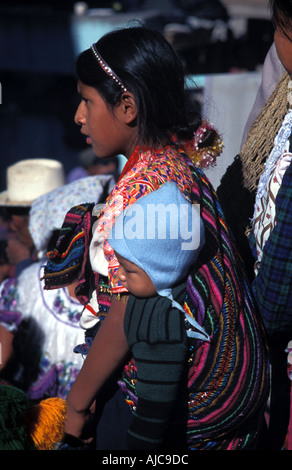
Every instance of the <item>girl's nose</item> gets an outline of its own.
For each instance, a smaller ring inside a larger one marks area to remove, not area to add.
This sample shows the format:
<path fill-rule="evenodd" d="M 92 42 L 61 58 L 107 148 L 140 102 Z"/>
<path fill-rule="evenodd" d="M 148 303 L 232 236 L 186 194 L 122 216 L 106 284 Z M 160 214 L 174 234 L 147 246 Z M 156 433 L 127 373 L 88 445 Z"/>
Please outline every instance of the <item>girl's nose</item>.
<path fill-rule="evenodd" d="M 83 111 L 81 110 L 83 109 L 82 104 L 83 102 L 81 101 L 77 109 L 74 117 L 74 121 L 77 125 L 81 125 L 85 123 L 85 116 Z"/>

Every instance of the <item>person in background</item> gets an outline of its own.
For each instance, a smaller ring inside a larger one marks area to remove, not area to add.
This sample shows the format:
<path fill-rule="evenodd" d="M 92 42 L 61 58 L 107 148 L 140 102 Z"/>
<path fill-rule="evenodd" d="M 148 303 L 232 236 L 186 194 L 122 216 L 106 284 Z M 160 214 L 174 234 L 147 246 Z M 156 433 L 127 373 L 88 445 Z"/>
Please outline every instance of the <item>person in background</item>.
<path fill-rule="evenodd" d="M 111 174 L 115 179 L 117 181 L 119 173 L 119 161 L 117 156 L 108 159 L 104 158 L 100 158 L 94 155 L 91 147 L 81 152 L 79 156 L 80 166 L 76 167 L 69 172 L 65 180 L 69 183 L 77 179 L 88 176 L 96 175 Z"/>
<path fill-rule="evenodd" d="M 242 139 L 241 146 L 242 147 L 246 140 L 251 127 L 261 110 L 264 105 L 272 94 L 284 73 L 285 70 L 278 56 L 275 44 L 275 41 L 270 48 L 263 64 L 262 77 L 261 83 L 257 93 L 253 107 L 248 117 L 245 127 Z"/>
<path fill-rule="evenodd" d="M 79 322 L 83 307 L 75 293 L 77 282 L 70 279 L 70 272 L 80 264 L 79 252 L 84 247 L 86 228 L 82 227 L 82 214 L 97 203 L 102 202 L 105 188 L 111 183 L 112 187 L 115 181 L 109 176 L 91 176 L 63 186 L 41 196 L 31 203 L 29 214 L 28 229 L 40 258 L 27 267 L 17 276 L 4 280 L 0 287 L 0 332 L 1 354 L 0 377 L 25 391 L 31 399 L 36 401 L 53 396 L 65 398 L 83 362 L 82 357 L 74 353 L 74 348 L 83 338 L 84 334 Z M 73 222 L 80 225 L 80 231 L 72 246 L 73 252 L 71 270 L 67 276 L 68 284 L 53 291 L 44 291 L 44 283 L 42 279 L 43 268 L 46 261 L 46 253 L 55 248 L 65 216 L 69 223 Z"/>
<path fill-rule="evenodd" d="M 38 158 L 21 160 L 7 168 L 7 189 L 0 193 L 0 216 L 7 230 L 6 249 L 6 254 L 9 264 L 13 269 L 15 276 L 19 275 L 22 270 L 38 259 L 38 254 L 36 249 L 28 227 L 29 223 L 29 214 L 32 203 L 39 197 L 61 186 L 65 183 L 65 178 L 63 165 L 59 161 L 55 160 Z"/>
<path fill-rule="evenodd" d="M 291 143 L 292 121 L 291 81 L 292 75 L 292 0 L 270 0 L 272 21 L 275 28 L 274 43 L 268 55 L 263 71 L 263 79 L 255 104 L 247 123 L 241 151 L 222 179 L 218 194 L 229 223 L 234 233 L 239 235 L 237 244 L 242 251 L 244 261 L 249 264 L 253 293 L 267 333 L 271 362 L 271 393 L 268 412 L 268 431 L 263 443 L 264 448 L 279 450 L 288 442 L 291 450 L 291 425 L 287 436 L 291 404 L 290 400 L 291 386 L 287 372 L 287 345 L 291 350 L 292 327 L 291 312 L 292 290 L 292 275 L 291 271 L 292 255 L 292 200 L 291 189 L 292 167 L 291 162 L 292 152 Z"/>

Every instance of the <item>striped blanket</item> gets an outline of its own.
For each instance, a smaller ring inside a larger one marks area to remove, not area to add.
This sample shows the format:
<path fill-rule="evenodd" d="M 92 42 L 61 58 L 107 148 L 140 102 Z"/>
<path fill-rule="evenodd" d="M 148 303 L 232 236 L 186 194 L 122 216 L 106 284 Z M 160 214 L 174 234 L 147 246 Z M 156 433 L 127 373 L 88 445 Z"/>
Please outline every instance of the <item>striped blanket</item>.
<path fill-rule="evenodd" d="M 264 331 L 254 306 L 249 287 L 247 284 L 241 261 L 234 247 L 234 243 L 226 225 L 217 197 L 205 175 L 199 169 L 192 169 L 194 179 L 193 194 L 193 202 L 201 205 L 201 215 L 204 220 L 206 243 L 188 280 L 184 309 L 195 317 L 198 322 L 204 326 L 211 339 L 210 343 L 195 340 L 190 344 L 188 366 L 188 409 L 187 440 L 189 449 L 250 449 L 254 446 L 269 392 L 269 371 Z M 132 360 L 125 367 L 122 381 L 119 382 L 129 404 L 133 409 L 136 404 L 135 382 L 136 378 L 136 367 Z"/>

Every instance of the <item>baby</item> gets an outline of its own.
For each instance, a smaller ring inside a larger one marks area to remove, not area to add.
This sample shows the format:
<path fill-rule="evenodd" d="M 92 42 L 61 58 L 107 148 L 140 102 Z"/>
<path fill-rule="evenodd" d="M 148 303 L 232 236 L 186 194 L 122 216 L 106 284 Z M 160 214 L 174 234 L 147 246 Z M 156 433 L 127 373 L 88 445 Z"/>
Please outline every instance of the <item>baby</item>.
<path fill-rule="evenodd" d="M 122 284 L 130 293 L 125 315 L 124 326 L 129 347 L 133 354 L 137 368 L 137 378 L 136 389 L 138 397 L 138 403 L 132 424 L 128 430 L 127 441 L 129 449 L 159 449 L 163 443 L 170 419 L 179 398 L 178 393 L 184 376 L 183 372 L 186 368 L 187 336 L 207 341 L 209 337 L 199 323 L 184 311 L 183 307 L 187 276 L 204 243 L 204 232 L 199 209 L 184 198 L 175 183 L 166 182 L 157 190 L 142 197 L 134 204 L 127 207 L 117 219 L 108 238 L 119 262 L 118 276 Z"/>

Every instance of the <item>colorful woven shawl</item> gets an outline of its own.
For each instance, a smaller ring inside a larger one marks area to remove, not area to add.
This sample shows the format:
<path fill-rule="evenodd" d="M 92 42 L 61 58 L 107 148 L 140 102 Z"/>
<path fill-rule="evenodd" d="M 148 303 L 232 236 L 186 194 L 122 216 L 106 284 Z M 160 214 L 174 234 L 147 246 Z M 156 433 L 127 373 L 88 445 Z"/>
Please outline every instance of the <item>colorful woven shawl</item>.
<path fill-rule="evenodd" d="M 204 174 L 200 170 L 193 172 L 195 186 L 193 190 L 194 201 L 201 204 L 202 217 L 205 223 L 206 243 L 197 265 L 188 280 L 186 303 L 187 308 L 196 313 L 197 317 L 212 337 L 211 343 L 202 343 L 194 353 L 192 365 L 189 370 L 189 386 L 190 392 L 188 433 L 190 445 L 196 447 L 199 440 L 204 438 L 211 447 L 216 444 L 216 436 L 222 435 L 217 444 L 227 448 L 243 448 L 248 446 L 248 440 L 257 427 L 252 424 L 263 413 L 269 390 L 267 352 L 263 328 L 255 308 L 242 266 L 242 262 L 239 258 L 232 238 L 228 231 L 217 197 Z M 235 438 L 228 443 L 228 433 L 234 433 Z"/>
<path fill-rule="evenodd" d="M 86 281 L 85 269 L 88 261 L 88 253 L 91 236 L 91 232 L 93 221 L 92 210 L 95 204 L 91 203 L 86 203 L 81 205 L 75 206 L 68 211 L 64 220 L 55 249 L 47 253 L 48 261 L 44 269 L 44 289 L 48 290 L 69 285 L 73 282 L 79 280 L 79 285 Z M 87 301 L 87 298 L 83 300 Z"/>

